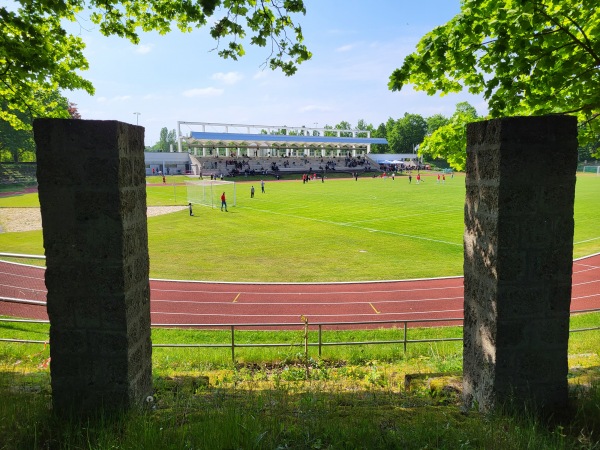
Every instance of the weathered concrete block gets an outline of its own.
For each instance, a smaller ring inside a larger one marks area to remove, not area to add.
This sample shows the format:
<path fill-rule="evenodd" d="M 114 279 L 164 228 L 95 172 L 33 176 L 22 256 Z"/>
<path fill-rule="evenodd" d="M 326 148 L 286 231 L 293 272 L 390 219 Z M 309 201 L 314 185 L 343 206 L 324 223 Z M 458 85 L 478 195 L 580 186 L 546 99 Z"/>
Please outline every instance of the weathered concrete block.
<path fill-rule="evenodd" d="M 572 263 L 573 213 L 577 157 L 576 118 L 563 116 L 501 118 L 467 126 L 467 164 L 464 249 L 465 295 L 464 352 L 464 391 L 466 405 L 477 403 L 481 409 L 489 409 L 499 402 L 513 401 L 547 407 L 561 407 L 567 402 L 567 352 Z"/>
<path fill-rule="evenodd" d="M 89 412 L 140 405 L 151 392 L 151 358 L 147 231 L 146 222 L 145 173 L 143 153 L 143 128 L 112 121 L 97 121 L 42 119 L 34 121 L 34 132 L 37 148 L 39 192 L 47 267 L 46 276 L 48 311 L 50 320 L 51 370 L 54 411 L 73 411 Z"/>

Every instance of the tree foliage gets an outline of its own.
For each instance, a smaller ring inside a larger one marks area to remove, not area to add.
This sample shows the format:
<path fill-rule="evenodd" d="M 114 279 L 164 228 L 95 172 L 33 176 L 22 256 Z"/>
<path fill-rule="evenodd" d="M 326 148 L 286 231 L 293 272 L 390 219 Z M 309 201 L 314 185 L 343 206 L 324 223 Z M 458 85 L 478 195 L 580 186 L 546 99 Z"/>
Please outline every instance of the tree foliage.
<path fill-rule="evenodd" d="M 457 103 L 455 112 L 445 125 L 439 126 L 434 132 L 427 136 L 419 147 L 419 155 L 427 156 L 432 159 L 440 158 L 446 160 L 450 166 L 457 170 L 464 170 L 466 163 L 466 125 L 471 122 L 482 119 L 478 115 L 476 109 L 467 102 Z"/>
<path fill-rule="evenodd" d="M 445 125 L 448 123 L 449 119 L 441 114 L 435 114 L 426 119 L 427 125 L 427 134 L 429 135 L 436 131 L 440 127 Z"/>
<path fill-rule="evenodd" d="M 597 0 L 462 0 L 461 12 L 446 24 L 436 28 L 421 39 L 415 52 L 406 57 L 401 67 L 391 74 L 389 88 L 396 91 L 409 84 L 429 94 L 457 92 L 467 88 L 471 93 L 482 94 L 488 102 L 491 117 L 561 113 L 578 115 L 581 125 L 587 125 L 600 114 L 600 11 Z M 595 135 L 594 130 L 581 130 L 580 139 Z"/>
<path fill-rule="evenodd" d="M 94 89 L 91 83 L 78 74 L 89 67 L 83 53 L 85 46 L 81 38 L 67 33 L 63 27 L 63 21 L 75 22 L 86 12 L 90 14 L 90 20 L 99 27 L 101 34 L 119 36 L 137 44 L 140 32 L 157 31 L 163 35 L 175 26 L 184 33 L 205 26 L 211 17 L 210 35 L 217 41 L 220 57 L 236 59 L 245 53 L 242 41 L 248 40 L 250 44 L 268 48 L 269 54 L 265 63 L 273 69 L 281 69 L 287 76 L 295 73 L 298 64 L 310 58 L 311 54 L 304 45 L 301 27 L 292 20 L 292 13 L 306 14 L 303 0 L 272 0 L 268 1 L 244 0 L 56 0 L 15 0 L 12 8 L 0 5 L 0 17 L 2 24 L 0 31 L 0 100 L 4 106 L 0 113 L 0 118 L 16 129 L 26 129 L 31 126 L 21 119 L 23 113 L 31 117 L 69 117 L 67 112 L 39 102 L 36 98 L 37 93 L 48 94 L 57 90 L 71 90 L 82 89 L 93 95 Z"/>
<path fill-rule="evenodd" d="M 12 111 L 25 126 L 24 128 L 15 128 L 8 122 L 0 119 L 0 160 L 16 162 L 30 162 L 35 161 L 35 146 L 32 129 L 32 118 L 24 112 L 16 111 Z M 38 103 L 42 105 L 52 115 L 63 117 L 80 118 L 76 105 L 68 102 L 66 98 L 62 96 L 56 91 L 49 92 L 41 91 L 37 91 L 33 96 Z M 7 110 L 6 103 L 2 103 L 2 111 Z"/>
<path fill-rule="evenodd" d="M 387 138 L 387 129 L 385 123 L 381 123 L 374 131 L 372 134 L 373 137 L 378 138 Z M 371 147 L 373 153 L 389 153 L 389 144 L 373 144 Z"/>
<path fill-rule="evenodd" d="M 391 126 L 388 123 L 387 130 L 387 137 L 389 146 L 391 153 L 412 153 L 415 147 L 422 142 L 427 132 L 427 121 L 421 115 L 405 113 L 404 117 L 398 120 Z"/>

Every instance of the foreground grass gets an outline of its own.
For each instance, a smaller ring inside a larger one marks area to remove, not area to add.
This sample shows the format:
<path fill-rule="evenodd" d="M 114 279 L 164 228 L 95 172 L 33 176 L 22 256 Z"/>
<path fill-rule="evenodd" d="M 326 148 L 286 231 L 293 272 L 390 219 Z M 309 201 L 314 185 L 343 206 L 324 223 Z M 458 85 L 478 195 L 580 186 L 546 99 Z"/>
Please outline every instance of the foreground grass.
<path fill-rule="evenodd" d="M 30 380 L 29 389 L 8 390 L 6 384 L 24 376 L 1 375 L 0 430 L 4 449 L 40 448 L 133 449 L 361 449 L 461 449 L 576 449 L 597 447 L 598 415 L 594 407 L 600 399 L 600 393 L 597 386 L 584 393 L 573 392 L 571 409 L 562 417 L 547 422 L 531 417 L 498 413 L 484 417 L 473 411 L 468 414 L 460 413 L 458 393 L 448 390 L 444 393 L 420 385 L 409 392 L 390 386 L 355 387 L 351 384 L 316 382 L 307 383 L 285 382 L 266 388 L 253 381 L 227 388 L 194 384 L 183 379 L 155 380 L 157 387 L 156 400 L 148 410 L 94 419 L 66 418 L 52 415 L 48 408 L 50 398 L 47 386 L 40 379 Z"/>
<path fill-rule="evenodd" d="M 600 330 L 572 333 L 569 342 L 569 381 L 571 388 L 571 406 L 563 415 L 544 420 L 528 416 L 498 413 L 483 416 L 476 412 L 460 413 L 462 342 L 444 342 L 410 344 L 405 354 L 400 344 L 327 347 L 320 359 L 315 348 L 309 348 L 308 360 L 302 352 L 302 331 L 248 331 L 236 333 L 236 342 L 287 342 L 290 346 L 274 349 L 239 348 L 232 364 L 230 349 L 155 348 L 153 353 L 154 399 L 145 410 L 91 419 L 54 415 L 52 409 L 47 346 L 1 343 L 0 348 L 0 449 L 38 448 L 139 449 L 319 448 L 324 449 L 388 448 L 585 449 L 600 448 L 600 423 Z M 228 343 L 229 333 L 218 331 L 154 329 L 153 343 Z M 325 341 L 396 340 L 401 330 L 379 329 L 375 330 L 324 332 Z M 3 324 L 0 328 L 0 338 L 13 337 L 44 341 L 48 334 L 48 325 L 23 323 Z M 461 336 L 460 327 L 409 330 L 409 339 Z M 597 326 L 600 313 L 571 316 L 571 330 Z M 421 374 L 412 381 L 406 390 L 406 375 Z"/>
<path fill-rule="evenodd" d="M 152 278 L 162 278 L 230 281 L 343 281 L 420 278 L 462 274 L 463 256 L 462 240 L 463 232 L 464 176 L 456 176 L 440 186 L 432 176 L 420 185 L 409 184 L 406 177 L 397 177 L 395 181 L 367 178 L 356 181 L 342 179 L 311 182 L 305 185 L 300 181 L 267 182 L 265 195 L 258 188 L 254 200 L 249 197 L 250 183 L 238 183 L 236 188 L 237 206 L 229 208 L 230 213 L 221 213 L 220 209 L 196 206 L 194 218 L 185 211 L 149 218 L 149 246 Z M 578 176 L 575 209 L 574 258 L 600 252 L 600 236 L 597 225 L 600 221 L 597 199 L 600 192 L 600 177 Z M 41 231 L 18 233 L 0 233 L 0 249 L 5 252 L 43 254 Z M 187 204 L 185 185 L 148 186 L 148 205 Z M 0 206 L 13 206 L 30 203 L 31 197 L 0 199 Z M 228 197 L 231 206 L 233 196 L 229 192 Z"/>

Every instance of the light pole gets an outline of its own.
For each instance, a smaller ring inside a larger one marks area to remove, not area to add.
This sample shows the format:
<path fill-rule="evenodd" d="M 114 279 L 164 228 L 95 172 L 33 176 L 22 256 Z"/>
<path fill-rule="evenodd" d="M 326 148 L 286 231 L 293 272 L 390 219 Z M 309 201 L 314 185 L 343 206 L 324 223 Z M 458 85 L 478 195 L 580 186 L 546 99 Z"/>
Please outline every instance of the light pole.
<path fill-rule="evenodd" d="M 139 125 L 139 115 L 142 113 L 138 112 L 135 112 L 132 114 L 136 115 L 136 125 Z"/>

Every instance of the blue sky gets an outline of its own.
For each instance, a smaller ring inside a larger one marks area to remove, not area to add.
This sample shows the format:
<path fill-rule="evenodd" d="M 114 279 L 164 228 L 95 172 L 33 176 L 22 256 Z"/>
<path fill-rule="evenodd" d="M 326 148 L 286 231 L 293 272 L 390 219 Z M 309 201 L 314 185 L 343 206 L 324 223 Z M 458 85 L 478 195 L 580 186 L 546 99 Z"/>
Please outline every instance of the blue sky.
<path fill-rule="evenodd" d="M 430 97 L 406 87 L 400 93 L 388 91 L 387 84 L 391 73 L 415 47 L 420 37 L 438 25 L 443 24 L 460 11 L 460 0 L 382 0 L 372 3 L 361 0 L 305 0 L 307 15 L 297 17 L 302 26 L 306 45 L 313 54 L 312 59 L 300 65 L 296 75 L 289 77 L 261 66 L 268 54 L 266 49 L 246 46 L 246 55 L 237 61 L 222 60 L 213 49 L 216 45 L 205 28 L 186 34 L 175 31 L 161 37 L 156 33 L 142 34 L 139 46 L 122 39 L 100 35 L 91 24 L 82 20 L 72 29 L 83 38 L 87 46 L 85 53 L 91 68 L 83 74 L 97 89 L 93 97 L 82 91 L 64 92 L 65 97 L 77 104 L 83 119 L 116 120 L 145 126 L 145 145 L 152 145 L 158 140 L 161 128 L 175 129 L 178 121 L 321 127 L 347 121 L 354 127 L 360 118 L 376 126 L 390 118 L 399 119 L 406 112 L 428 116 L 439 113 L 450 117 L 459 101 L 469 101 L 482 114 L 486 113 L 486 105 L 482 98 L 465 93 Z"/>

